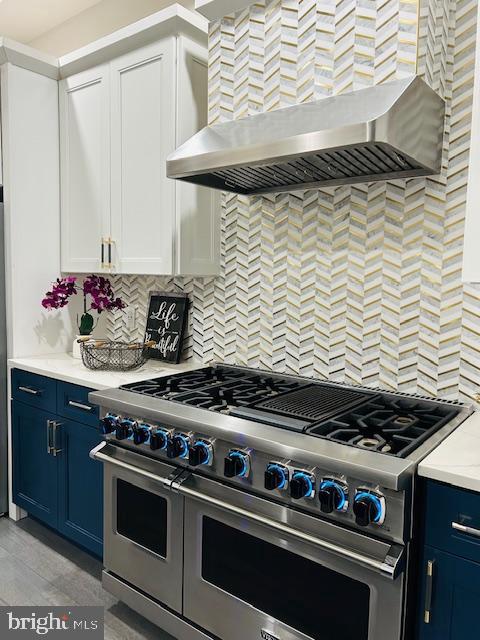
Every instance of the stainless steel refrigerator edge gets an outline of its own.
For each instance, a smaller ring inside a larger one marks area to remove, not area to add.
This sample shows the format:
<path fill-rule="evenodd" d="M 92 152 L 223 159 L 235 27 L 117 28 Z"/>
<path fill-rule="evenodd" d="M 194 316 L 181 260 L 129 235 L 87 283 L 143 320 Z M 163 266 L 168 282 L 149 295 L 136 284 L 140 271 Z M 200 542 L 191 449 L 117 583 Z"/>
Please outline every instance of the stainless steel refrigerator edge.
<path fill-rule="evenodd" d="M 4 224 L 3 188 L 0 184 L 0 514 L 7 513 L 8 509 L 8 490 L 7 445 L 8 441 L 7 434 L 8 429 L 7 416 L 7 339 L 6 341 L 5 276 Z"/>

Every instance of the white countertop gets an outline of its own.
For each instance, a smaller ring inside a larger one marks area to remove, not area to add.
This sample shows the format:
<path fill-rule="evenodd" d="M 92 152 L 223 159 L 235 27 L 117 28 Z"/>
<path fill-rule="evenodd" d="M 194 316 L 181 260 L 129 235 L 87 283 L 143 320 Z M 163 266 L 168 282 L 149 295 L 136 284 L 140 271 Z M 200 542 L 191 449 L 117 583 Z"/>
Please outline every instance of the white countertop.
<path fill-rule="evenodd" d="M 23 370 L 94 389 L 101 390 L 151 378 L 165 376 L 202 367 L 203 365 L 197 362 L 191 361 L 174 365 L 150 359 L 145 365 L 138 369 L 126 372 L 110 371 L 93 371 L 86 368 L 81 360 L 73 358 L 71 354 L 63 353 L 44 356 L 37 356 L 9 359 L 8 364 L 10 368 L 18 368 Z"/>
<path fill-rule="evenodd" d="M 418 469 L 419 475 L 425 477 L 447 483 L 458 487 L 480 492 L 480 411 L 477 411 L 468 418 L 430 454 L 421 462 Z"/>

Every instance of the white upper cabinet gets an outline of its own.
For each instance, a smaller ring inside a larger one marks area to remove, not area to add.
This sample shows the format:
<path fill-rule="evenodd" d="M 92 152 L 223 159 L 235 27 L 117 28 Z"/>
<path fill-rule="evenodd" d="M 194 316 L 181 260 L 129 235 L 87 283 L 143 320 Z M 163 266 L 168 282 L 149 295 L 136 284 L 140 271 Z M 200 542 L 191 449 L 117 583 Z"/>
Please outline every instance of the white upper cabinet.
<path fill-rule="evenodd" d="M 176 220 L 176 236 L 178 240 L 176 255 L 176 269 L 177 273 L 212 275 L 218 273 L 220 238 L 220 229 L 219 214 L 221 203 L 219 191 L 181 181 L 174 181 L 176 189 L 176 209 L 178 213 Z M 207 124 L 208 116 L 207 63 L 201 46 L 181 36 L 178 40 L 178 52 L 177 121 L 178 125 L 175 146 L 179 146 Z"/>
<path fill-rule="evenodd" d="M 219 256 L 219 198 L 209 190 L 171 180 L 166 177 L 166 159 L 176 146 L 206 124 L 207 94 L 206 52 L 203 47 L 183 36 L 172 36 L 123 55 L 102 66 L 67 78 L 60 85 L 61 182 L 62 198 L 62 272 L 102 271 L 128 274 L 189 275 L 212 275 L 218 272 Z"/>
<path fill-rule="evenodd" d="M 61 132 L 60 140 L 61 166 L 61 237 L 62 271 L 73 272 L 99 271 L 102 260 L 101 254 L 108 248 L 101 241 L 110 235 L 110 176 L 109 103 L 109 70 L 107 65 L 101 65 L 60 82 L 60 110 Z M 102 262 L 106 263 L 106 253 Z"/>
<path fill-rule="evenodd" d="M 118 271 L 125 273 L 172 274 L 175 213 L 175 183 L 166 177 L 166 157 L 175 149 L 175 40 L 172 38 L 120 57 L 111 64 L 111 186 L 112 236 L 114 243 L 113 261 Z"/>

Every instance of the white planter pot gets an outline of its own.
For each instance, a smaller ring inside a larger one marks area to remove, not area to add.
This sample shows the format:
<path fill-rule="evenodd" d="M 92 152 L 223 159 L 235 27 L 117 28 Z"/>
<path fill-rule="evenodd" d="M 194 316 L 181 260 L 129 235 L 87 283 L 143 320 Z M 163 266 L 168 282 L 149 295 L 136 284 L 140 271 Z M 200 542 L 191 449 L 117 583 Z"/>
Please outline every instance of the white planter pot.
<path fill-rule="evenodd" d="M 72 354 L 73 358 L 80 359 L 81 359 L 81 347 L 79 341 L 78 343 L 78 339 L 83 338 L 86 336 L 76 335 L 73 341 Z"/>

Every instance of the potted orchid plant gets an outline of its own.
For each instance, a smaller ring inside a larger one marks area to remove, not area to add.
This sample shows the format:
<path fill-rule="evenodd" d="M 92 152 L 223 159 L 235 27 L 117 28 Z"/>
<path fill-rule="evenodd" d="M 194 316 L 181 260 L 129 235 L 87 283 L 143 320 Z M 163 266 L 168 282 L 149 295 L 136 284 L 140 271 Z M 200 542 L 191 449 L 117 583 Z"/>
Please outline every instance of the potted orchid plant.
<path fill-rule="evenodd" d="M 91 312 L 94 311 L 100 314 L 104 311 L 122 310 L 126 305 L 119 297 L 115 297 L 110 281 L 104 277 L 91 274 L 85 278 L 82 285 L 78 285 L 76 276 L 69 276 L 57 279 L 51 290 L 46 293 L 41 305 L 48 310 L 63 308 L 67 305 L 71 297 L 79 293 L 83 295 L 83 314 L 77 319 L 79 335 L 74 342 L 74 355 L 80 357 L 79 349 L 77 341 L 79 337 L 90 336 L 95 326 L 94 318 Z"/>

